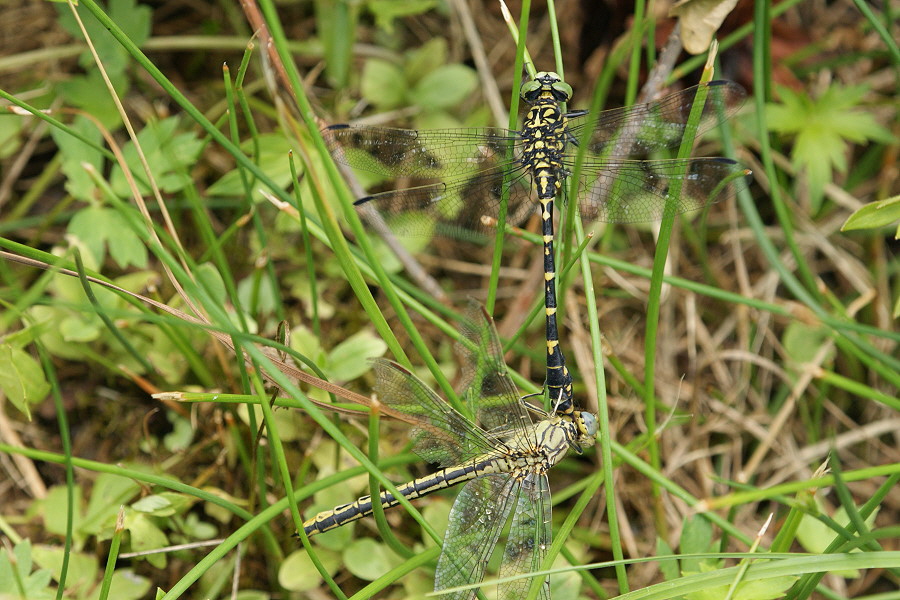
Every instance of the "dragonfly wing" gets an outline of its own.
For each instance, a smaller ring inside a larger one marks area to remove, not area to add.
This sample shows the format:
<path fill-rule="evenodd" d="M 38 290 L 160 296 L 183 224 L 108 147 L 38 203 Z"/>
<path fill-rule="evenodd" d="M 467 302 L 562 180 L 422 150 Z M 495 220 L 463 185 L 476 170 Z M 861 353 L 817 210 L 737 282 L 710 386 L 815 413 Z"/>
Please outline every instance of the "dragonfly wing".
<path fill-rule="evenodd" d="M 516 506 L 515 489 L 519 482 L 510 474 L 488 475 L 472 480 L 463 487 L 452 508 L 442 550 L 435 573 L 435 591 L 480 582 L 483 578 L 485 568 L 512 509 Z M 469 600 L 475 596 L 476 590 L 472 589 L 440 596 L 452 600 Z"/>
<path fill-rule="evenodd" d="M 659 220 L 667 208 L 678 214 L 697 209 L 734 196 L 747 185 L 746 170 L 740 163 L 724 158 L 694 158 L 696 159 L 643 161 L 637 160 L 598 160 L 585 163 L 579 183 L 579 212 L 586 221 L 600 221 L 612 223 L 632 223 Z"/>
<path fill-rule="evenodd" d="M 653 102 L 603 111 L 594 118 L 587 117 L 585 121 L 569 127 L 575 139 L 580 139 L 585 129 L 591 129 L 591 136 L 587 147 L 590 152 L 605 157 L 621 157 L 635 155 L 645 155 L 652 150 L 678 146 L 688 129 L 687 125 L 694 105 L 698 100 L 704 102 L 695 134 L 699 134 L 714 128 L 738 111 L 746 99 L 746 92 L 742 87 L 732 81 L 713 81 L 680 91 Z"/>
<path fill-rule="evenodd" d="M 475 417 L 475 421 L 483 430 L 502 437 L 508 433 L 518 433 L 524 435 L 528 432 L 532 433 L 531 420 L 510 377 L 503 356 L 503 351 L 492 319 L 481 304 L 471 301 L 461 327 L 464 339 L 456 345 L 461 356 L 462 379 L 466 388 L 462 396 Z"/>
<path fill-rule="evenodd" d="M 510 152 L 514 152 L 519 139 L 517 134 L 506 129 L 490 128 L 414 130 L 350 125 L 342 124 L 328 127 L 324 130 L 327 145 L 337 161 L 347 165 L 381 175 L 386 178 L 409 177 L 421 179 L 446 179 L 490 168 L 498 162 L 503 162 Z"/>
<path fill-rule="evenodd" d="M 398 189 L 366 196 L 357 201 L 356 205 L 374 205 L 389 224 L 394 233 L 401 236 L 431 235 L 435 233 L 456 238 L 464 238 L 473 233 L 479 235 L 494 235 L 496 225 L 484 218 L 497 219 L 501 205 L 505 174 L 510 173 L 506 183 L 509 190 L 507 222 L 516 226 L 536 210 L 536 203 L 530 199 L 530 179 L 519 164 L 510 162 L 468 176 L 455 178 L 415 187 Z"/>
<path fill-rule="evenodd" d="M 552 540 L 550 491 L 547 477 L 543 474 L 532 475 L 524 479 L 518 490 L 517 506 L 513 513 L 513 518 L 499 575 L 504 578 L 540 570 L 544 558 Z M 514 600 L 526 598 L 533 578 L 521 578 L 500 585 L 499 600 Z M 545 576 L 538 599 L 549 600 L 550 596 L 549 578 Z"/>
<path fill-rule="evenodd" d="M 516 226 L 535 209 L 530 197 L 530 180 L 519 161 L 521 143 L 518 134 L 500 128 L 415 130 L 343 125 L 336 125 L 325 129 L 331 150 L 339 162 L 377 174 L 387 179 L 403 179 L 398 189 L 374 194 L 360 199 L 357 204 L 375 206 L 387 220 L 395 234 L 406 236 L 440 234 L 452 237 L 466 237 L 470 234 L 493 235 L 495 225 L 485 223 L 484 217 L 498 217 L 506 175 L 509 203 L 507 221 Z"/>
<path fill-rule="evenodd" d="M 385 412 L 412 424 L 410 435 L 415 453 L 426 461 L 446 466 L 460 464 L 466 460 L 496 450 L 496 441 L 475 426 L 441 398 L 413 374 L 403 367 L 387 359 L 374 359 L 373 366 L 376 376 L 375 390 L 381 403 L 386 406 Z"/>

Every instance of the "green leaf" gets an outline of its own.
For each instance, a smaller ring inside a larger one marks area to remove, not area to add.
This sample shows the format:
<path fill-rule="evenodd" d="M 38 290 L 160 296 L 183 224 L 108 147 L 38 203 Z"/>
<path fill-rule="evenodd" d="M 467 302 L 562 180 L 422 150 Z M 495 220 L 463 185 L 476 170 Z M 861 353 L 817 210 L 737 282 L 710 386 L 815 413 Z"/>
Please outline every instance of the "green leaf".
<path fill-rule="evenodd" d="M 192 132 L 180 132 L 180 120 L 177 116 L 157 121 L 151 121 L 138 133 L 137 140 L 155 182 L 163 192 L 174 193 L 193 184 L 189 173 L 205 143 Z M 143 196 L 150 193 L 149 187 L 143 183 L 147 177 L 136 146 L 132 141 L 123 146 L 123 155 L 129 171 L 135 176 L 139 191 Z M 122 168 L 117 163 L 112 170 L 110 181 L 113 190 L 119 197 L 129 198 L 132 194 L 128 181 Z"/>
<path fill-rule="evenodd" d="M 122 268 L 131 265 L 140 268 L 145 268 L 148 262 L 147 251 L 140 239 L 130 228 L 125 218 L 116 209 L 90 206 L 77 212 L 69 222 L 68 233 L 89 249 L 93 256 L 102 262 L 107 246 L 110 255 Z"/>
<path fill-rule="evenodd" d="M 150 7 L 140 5 L 134 0 L 110 0 L 106 9 L 107 14 L 123 31 L 131 41 L 140 46 L 149 38 L 152 16 Z M 105 27 L 88 11 L 81 9 L 79 14 L 89 37 L 103 61 L 105 69 L 112 75 L 117 75 L 123 72 L 129 61 L 127 52 Z M 74 38 L 82 40 L 83 34 L 69 7 L 64 4 L 57 7 L 59 12 L 59 22 Z M 96 69 L 91 53 L 86 49 L 79 58 L 79 64 L 87 70 Z"/>
<path fill-rule="evenodd" d="M 167 537 L 153 521 L 145 515 L 132 510 L 126 510 L 126 515 L 124 523 L 125 529 L 130 532 L 131 548 L 133 552 L 144 552 L 165 547 L 168 543 Z M 166 555 L 162 553 L 153 553 L 142 556 L 154 567 L 160 569 L 165 568 L 167 562 Z"/>
<path fill-rule="evenodd" d="M 286 187 L 293 181 L 288 158 L 292 146 L 283 134 L 274 133 L 258 136 L 259 155 L 256 159 L 256 163 L 261 170 L 278 185 Z M 238 168 L 227 173 L 207 189 L 208 196 L 245 197 L 246 194 L 241 170 Z M 255 185 L 252 177 L 245 173 L 248 177 L 250 186 L 249 191 L 254 202 L 265 200 L 259 190 L 259 185 Z M 241 147 L 246 153 L 252 151 L 253 145 L 249 142 L 244 142 Z"/>
<path fill-rule="evenodd" d="M 678 566 L 678 561 L 674 559 L 658 560 L 659 568 L 666 581 L 673 581 L 679 578 L 680 574 Z M 656 552 L 657 556 L 669 556 L 675 553 L 673 550 L 663 538 L 658 538 Z"/>
<path fill-rule="evenodd" d="M 318 365 L 322 365 L 326 362 L 327 358 L 325 351 L 322 347 L 320 338 L 314 335 L 312 331 L 305 327 L 302 326 L 291 329 L 290 342 L 290 347 L 306 357 Z"/>
<path fill-rule="evenodd" d="M 773 600 L 784 597 L 787 591 L 794 583 L 799 578 L 794 576 L 781 576 L 758 581 L 744 582 L 738 585 L 735 595 L 733 596 L 734 600 Z"/>
<path fill-rule="evenodd" d="M 272 596 L 266 592 L 258 590 L 249 590 L 245 589 L 237 592 L 238 593 L 234 596 L 234 600 L 271 600 Z"/>
<path fill-rule="evenodd" d="M 868 229 L 878 229 L 900 222 L 900 195 L 870 203 L 862 207 L 849 216 L 840 231 L 846 231 Z"/>
<path fill-rule="evenodd" d="M 326 371 L 330 379 L 340 381 L 346 381 L 354 379 L 369 371 L 371 367 L 369 363 L 370 359 L 382 356 L 388 348 L 382 338 L 367 330 L 363 330 L 351 336 L 336 346 L 329 355 Z"/>
<path fill-rule="evenodd" d="M 26 416 L 29 421 L 31 420 L 30 406 L 41 402 L 47 395 L 51 388 L 46 379 L 41 364 L 23 350 L 6 343 L 0 343 L 0 388 L 7 396 L 15 407 Z"/>
<path fill-rule="evenodd" d="M 830 336 L 829 330 L 822 326 L 811 326 L 799 321 L 791 321 L 786 328 L 782 340 L 786 353 L 790 359 L 788 366 L 788 370 L 793 377 L 797 377 L 805 364 L 814 360 L 821 349 Z M 828 353 L 826 359 L 834 355 L 833 347 Z"/>
<path fill-rule="evenodd" d="M 86 74 L 73 77 L 56 85 L 57 92 L 68 105 L 78 107 L 97 118 L 105 128 L 112 130 L 117 129 L 121 122 L 120 114 L 114 101 L 107 89 L 106 83 L 97 69 L 92 65 Z M 117 94 L 121 97 L 127 94 L 129 88 L 128 80 L 123 74 L 112 72 L 110 76 L 110 81 Z M 111 61 L 119 55 L 115 53 L 110 53 Z"/>
<path fill-rule="evenodd" d="M 4 114 L 0 121 L 0 159 L 5 159 L 18 153 L 25 138 L 24 125 L 24 121 L 25 117 L 11 114 Z"/>
<path fill-rule="evenodd" d="M 815 554 L 822 554 L 833 541 L 840 535 L 825 523 L 811 515 L 805 513 L 797 530 L 797 541 L 809 552 Z M 845 528 L 851 523 L 844 507 L 839 507 L 832 518 L 835 523 Z M 859 571 L 855 569 L 831 571 L 836 575 L 847 578 L 859 578 Z M 871 528 L 875 521 L 878 512 L 877 508 L 864 523 Z M 824 505 L 818 497 L 814 500 L 820 511 L 824 513 Z M 850 552 L 859 552 L 859 549 L 855 549 Z"/>
<path fill-rule="evenodd" d="M 166 449 L 174 453 L 183 451 L 189 448 L 193 440 L 194 430 L 189 419 L 180 416 L 173 412 L 169 412 L 167 416 L 174 429 L 163 437 L 163 444 Z"/>
<path fill-rule="evenodd" d="M 440 68 L 448 62 L 448 45 L 446 39 L 442 37 L 435 37 L 428 41 L 420 47 L 414 49 L 408 52 L 408 58 L 404 67 L 404 72 L 407 80 L 415 82 L 421 80 L 430 73 Z"/>
<path fill-rule="evenodd" d="M 121 476 L 103 473 L 99 475 L 94 483 L 82 526 L 82 530 L 86 533 L 98 534 L 106 528 L 111 532 L 120 506 L 126 503 L 140 491 L 140 486 L 132 480 Z"/>
<path fill-rule="evenodd" d="M 197 275 L 199 282 L 203 285 L 205 290 L 217 301 L 221 304 L 225 304 L 227 300 L 227 290 L 221 275 L 215 265 L 208 263 L 202 263 L 197 270 Z"/>
<path fill-rule="evenodd" d="M 77 199 L 90 202 L 94 201 L 98 194 L 97 187 L 83 166 L 88 163 L 98 172 L 103 172 L 104 159 L 102 153 L 97 149 L 88 144 L 57 128 L 50 128 L 50 134 L 59 149 L 59 156 L 62 160 L 61 169 L 66 176 L 65 187 L 66 191 Z M 102 146 L 102 135 L 94 123 L 79 115 L 72 122 L 70 127 L 98 146 Z"/>
<path fill-rule="evenodd" d="M 449 522 L 449 518 L 452 507 L 452 503 L 443 498 L 437 498 L 433 497 L 432 501 L 427 503 L 421 510 L 422 516 L 433 528 L 437 533 L 443 537 Z M 435 546 L 436 542 L 423 530 L 421 534 L 422 541 L 426 548 Z"/>
<path fill-rule="evenodd" d="M 66 584 L 66 597 L 85 597 L 95 584 L 99 569 L 97 558 L 90 554 L 79 552 L 70 552 Z M 64 548 L 58 546 L 42 545 L 35 545 L 32 552 L 35 563 L 41 567 L 50 571 L 54 580 L 59 581 L 65 553 Z"/>
<path fill-rule="evenodd" d="M 60 326 L 64 319 L 70 314 L 68 310 L 57 307 L 35 305 L 27 309 L 26 313 L 40 332 L 40 339 L 49 353 L 55 356 L 77 360 L 85 358 L 85 351 L 80 345 L 71 343 L 64 339 L 60 330 Z"/>
<path fill-rule="evenodd" d="M 199 516 L 192 512 L 187 514 L 182 525 L 183 532 L 188 535 L 199 540 L 210 540 L 218 534 L 218 529 L 213 524 L 200 520 Z"/>
<path fill-rule="evenodd" d="M 111 18 L 134 44 L 140 47 L 150 38 L 152 18 L 151 6 L 139 4 L 136 0 L 110 0 L 108 12 Z"/>
<path fill-rule="evenodd" d="M 211 502 L 203 502 L 203 513 L 223 524 L 230 522 L 233 517 L 233 513 L 227 509 Z M 233 496 L 219 488 L 209 486 L 205 486 L 203 489 L 208 492 L 233 503 L 244 505 L 246 504 L 246 499 Z"/>
<path fill-rule="evenodd" d="M 176 513 L 171 502 L 166 498 L 160 495 L 148 495 L 131 504 L 133 510 L 153 516 L 164 517 L 171 516 Z"/>
<path fill-rule="evenodd" d="M 824 91 L 818 99 L 812 99 L 804 93 L 782 87 L 778 88 L 781 104 L 771 104 L 767 106 L 768 127 L 773 131 L 796 136 L 791 156 L 793 165 L 806 173 L 809 185 L 809 193 L 814 210 L 818 210 L 824 198 L 823 188 L 832 178 L 833 168 L 844 173 L 847 169 L 848 142 L 863 144 L 871 140 L 886 143 L 893 143 L 895 137 L 869 113 L 861 111 L 861 103 L 868 90 L 867 86 L 842 86 L 835 84 Z"/>
<path fill-rule="evenodd" d="M 309 557 L 306 551 L 301 549 L 289 554 L 279 566 L 278 577 L 279 584 L 289 591 L 300 592 L 311 590 L 321 586 L 321 577 Z M 334 575 L 341 563 L 339 553 L 316 548 L 316 554 L 328 573 Z"/>
<path fill-rule="evenodd" d="M 368 10 L 375 16 L 377 26 L 389 34 L 393 34 L 394 30 L 394 21 L 400 18 L 422 14 L 437 6 L 437 0 L 368 0 Z"/>
<path fill-rule="evenodd" d="M 167 332 L 157 327 L 152 329 L 146 347 L 142 346 L 146 356 L 152 364 L 157 374 L 162 376 L 168 382 L 172 384 L 182 381 L 189 367 L 175 341 Z M 140 365 L 134 364 L 130 368 L 137 370 L 143 370 Z"/>
<path fill-rule="evenodd" d="M 363 97 L 380 110 L 386 110 L 398 107 L 405 102 L 408 85 L 400 67 L 390 62 L 380 59 L 370 59 L 364 64 L 361 81 L 361 93 Z"/>
<path fill-rule="evenodd" d="M 373 581 L 399 564 L 396 556 L 389 550 L 385 544 L 380 544 L 371 538 L 364 538 L 353 542 L 343 552 L 343 561 L 349 571 L 361 579 L 368 581 Z"/>
<path fill-rule="evenodd" d="M 50 488 L 46 496 L 41 503 L 40 510 L 45 529 L 50 533 L 61 536 L 66 536 L 68 507 L 68 497 L 67 488 L 61 484 Z M 73 520 L 73 530 L 76 534 L 76 540 L 84 539 L 79 534 L 83 520 L 82 507 L 82 488 L 76 484 L 73 489 L 73 504 L 72 508 Z"/>
<path fill-rule="evenodd" d="M 473 69 L 461 64 L 450 64 L 433 71 L 418 82 L 412 92 L 412 98 L 415 103 L 429 110 L 450 108 L 456 106 L 474 92 L 478 82 L 477 75 Z"/>
<path fill-rule="evenodd" d="M 60 321 L 59 332 L 65 341 L 71 343 L 78 343 L 91 342 L 97 340 L 101 335 L 103 331 L 103 325 L 96 315 L 87 314 L 83 315 L 72 314 L 74 315 L 66 317 Z"/>
<path fill-rule="evenodd" d="M 699 554 L 709 552 L 712 542 L 712 525 L 701 516 L 697 515 L 685 520 L 679 543 L 679 551 L 684 554 Z M 708 562 L 704 559 L 686 559 L 681 560 L 681 569 L 683 574 L 702 572 L 702 563 Z"/>
<path fill-rule="evenodd" d="M 137 574 L 130 569 L 116 569 L 113 574 L 108 598 L 113 598 L 117 600 L 137 600 L 145 597 L 151 586 L 151 581 L 147 578 Z"/>
<path fill-rule="evenodd" d="M 792 161 L 803 169 L 807 175 L 809 190 L 813 213 L 817 213 L 823 201 L 825 185 L 832 180 L 832 167 L 843 173 L 846 169 L 846 161 L 844 157 L 844 144 L 840 137 L 830 131 L 819 128 L 810 128 L 800 131 L 797 135 L 792 153 Z"/>
<path fill-rule="evenodd" d="M 13 559 L 11 560 L 7 549 L 0 553 L 0 589 L 5 594 L 9 591 L 9 596 L 4 595 L 0 597 L 14 599 L 26 598 L 30 600 L 49 600 L 56 597 L 55 590 L 50 587 L 51 573 L 48 569 L 40 569 L 32 573 L 31 542 L 26 539 L 17 544 L 12 551 Z"/>
<path fill-rule="evenodd" d="M 732 598 L 734 600 L 775 600 L 784 596 L 787 590 L 798 578 L 793 576 L 782 576 L 768 579 L 739 583 Z M 730 585 L 724 585 L 704 589 L 684 595 L 687 600 L 721 600 L 727 596 Z"/>
<path fill-rule="evenodd" d="M 580 593 L 582 585 L 582 580 L 580 575 L 574 571 L 566 571 L 550 575 L 551 597 L 555 600 L 577 600 L 583 596 Z M 569 565 L 558 556 L 552 567 L 564 569 Z"/>
<path fill-rule="evenodd" d="M 261 278 L 262 272 L 258 270 L 252 272 L 246 277 L 240 280 L 237 286 L 238 292 L 238 297 L 243 307 L 248 310 L 254 309 L 256 315 L 273 315 L 276 305 L 276 298 L 272 287 L 266 279 Z M 306 281 L 305 275 L 301 280 Z"/>

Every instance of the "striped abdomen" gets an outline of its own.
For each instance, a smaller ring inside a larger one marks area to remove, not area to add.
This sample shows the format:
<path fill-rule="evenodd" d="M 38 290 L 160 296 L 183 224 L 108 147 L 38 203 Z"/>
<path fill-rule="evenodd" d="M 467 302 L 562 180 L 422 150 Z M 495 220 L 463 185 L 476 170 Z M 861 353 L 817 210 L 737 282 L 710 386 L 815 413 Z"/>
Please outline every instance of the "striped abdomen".
<path fill-rule="evenodd" d="M 518 460 L 507 457 L 493 457 L 483 459 L 477 459 L 467 464 L 448 467 L 429 475 L 398 486 L 397 490 L 403 496 L 411 500 L 466 481 L 488 474 L 513 471 L 524 466 L 529 462 L 522 457 Z M 308 536 L 327 531 L 352 521 L 371 515 L 373 511 L 372 497 L 367 495 L 351 503 L 338 506 L 331 510 L 321 512 L 304 523 L 304 530 Z M 382 508 L 387 509 L 400 504 L 397 499 L 391 492 L 383 491 L 379 497 Z"/>

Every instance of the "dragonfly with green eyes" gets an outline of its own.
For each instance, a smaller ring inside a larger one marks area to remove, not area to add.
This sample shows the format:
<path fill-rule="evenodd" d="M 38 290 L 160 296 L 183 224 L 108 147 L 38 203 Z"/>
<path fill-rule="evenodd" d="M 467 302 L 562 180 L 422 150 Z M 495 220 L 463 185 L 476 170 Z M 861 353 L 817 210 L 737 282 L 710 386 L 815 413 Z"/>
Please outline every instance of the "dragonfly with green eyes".
<path fill-rule="evenodd" d="M 490 317 L 479 305 L 473 305 L 462 328 L 464 339 L 459 345 L 463 361 L 463 390 L 459 398 L 471 418 L 462 415 L 404 367 L 384 359 L 375 361 L 376 390 L 381 412 L 411 424 L 412 449 L 423 459 L 442 467 L 436 472 L 396 487 L 409 500 L 461 483 L 465 484 L 453 505 L 435 575 L 435 591 L 481 582 L 488 561 L 507 522 L 511 519 L 499 576 L 505 577 L 539 571 L 551 541 L 551 507 L 547 471 L 571 449 L 577 452 L 595 443 L 598 419 L 591 413 L 573 410 L 566 414 L 549 414 L 520 400 L 503 359 L 503 350 Z M 369 496 L 318 514 L 303 524 L 308 537 L 373 514 L 373 498 Z M 499 585 L 499 598 L 509 600 L 524 598 L 532 581 L 527 576 Z M 400 504 L 393 494 L 385 491 L 375 501 L 386 509 Z M 477 590 L 470 589 L 441 596 L 457 600 L 473 598 Z M 550 600 L 549 580 L 544 578 L 538 598 Z"/>
<path fill-rule="evenodd" d="M 380 192 L 359 199 L 355 204 L 376 206 L 397 235 L 420 235 L 435 232 L 464 238 L 468 233 L 493 234 L 496 220 L 504 198 L 508 198 L 507 223 L 517 226 L 533 213 L 540 214 L 543 243 L 547 357 L 546 389 L 559 414 L 574 410 L 572 380 L 559 345 L 556 311 L 553 206 L 568 177 L 577 171 L 577 211 L 586 222 L 633 223 L 659 219 L 666 210 L 681 214 L 736 195 L 750 172 L 737 162 L 723 158 L 654 159 L 654 152 L 679 146 L 686 133 L 694 135 L 714 128 L 737 111 L 747 95 L 739 85 L 728 81 L 714 81 L 689 88 L 650 103 L 603 111 L 593 117 L 585 111 L 564 112 L 560 105 L 572 97 L 572 88 L 555 73 L 541 72 L 522 86 L 521 97 L 529 107 L 519 131 L 496 128 L 413 130 L 340 124 L 325 128 L 326 138 L 337 161 L 412 186 Z M 579 140 L 585 140 L 584 159 L 576 169 Z"/>

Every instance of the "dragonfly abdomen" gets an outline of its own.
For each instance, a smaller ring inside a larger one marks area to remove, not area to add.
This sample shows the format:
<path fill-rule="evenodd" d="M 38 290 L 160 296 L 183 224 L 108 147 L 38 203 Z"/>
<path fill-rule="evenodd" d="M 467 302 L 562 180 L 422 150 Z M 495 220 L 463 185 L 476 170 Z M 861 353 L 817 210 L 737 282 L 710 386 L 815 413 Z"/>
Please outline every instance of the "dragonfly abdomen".
<path fill-rule="evenodd" d="M 532 104 L 523 123 L 522 139 L 523 151 L 522 162 L 531 175 L 534 189 L 541 206 L 542 230 L 544 261 L 544 282 L 546 321 L 547 369 L 545 384 L 558 411 L 565 413 L 574 409 L 572 381 L 558 342 L 557 307 L 555 283 L 555 265 L 553 245 L 553 203 L 567 174 L 563 161 L 567 141 L 570 137 L 567 116 L 560 108 L 560 101 L 569 99 L 568 90 L 558 90 L 559 76 L 554 74 L 539 74 L 535 81 L 539 83 L 538 87 L 530 86 L 529 92 L 523 92 L 523 99 Z"/>
<path fill-rule="evenodd" d="M 509 472 L 512 468 L 509 458 L 491 457 L 480 460 L 476 460 L 466 464 L 443 468 L 431 474 L 397 486 L 397 491 L 405 498 L 412 500 L 484 475 L 501 472 Z M 359 498 L 354 502 L 338 506 L 333 509 L 321 512 L 304 523 L 304 529 L 307 536 L 325 532 L 351 522 L 373 514 L 372 496 L 368 495 Z M 391 493 L 383 490 L 379 497 L 382 508 L 387 509 L 399 505 L 399 500 Z"/>

